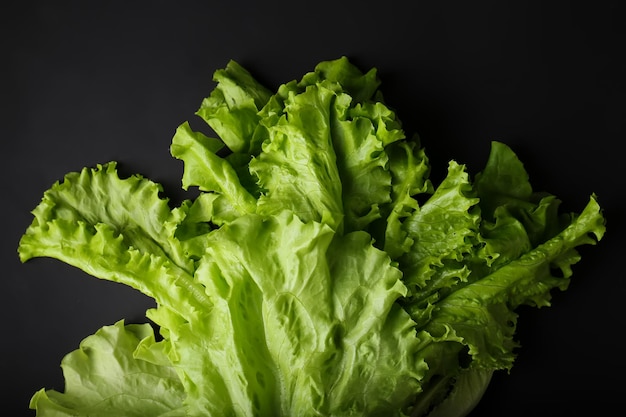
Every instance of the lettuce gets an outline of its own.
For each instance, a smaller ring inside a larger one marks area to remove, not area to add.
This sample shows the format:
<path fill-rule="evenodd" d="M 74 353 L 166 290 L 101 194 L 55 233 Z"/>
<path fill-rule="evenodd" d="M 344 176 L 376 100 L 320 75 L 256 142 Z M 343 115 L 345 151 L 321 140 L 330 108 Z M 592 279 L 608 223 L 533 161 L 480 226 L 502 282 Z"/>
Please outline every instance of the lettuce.
<path fill-rule="evenodd" d="M 450 160 L 446 177 L 436 185 L 429 179 L 430 163 L 418 137 L 407 138 L 398 117 L 383 101 L 375 68 L 364 74 L 344 57 L 320 63 L 313 71 L 271 92 L 234 60 L 213 75 L 217 85 L 195 113 L 212 129 L 212 136 L 193 130 L 188 122 L 181 124 L 172 140 L 171 155 L 183 162 L 182 188 L 197 187 L 198 195 L 172 208 L 161 186 L 139 175 L 120 178 L 114 161 L 69 174 L 50 188 L 33 212 L 34 218 L 19 243 L 18 253 L 23 262 L 36 257 L 54 257 L 99 278 L 126 284 L 155 299 L 157 305 L 146 312 L 153 325 L 125 324 L 123 320 L 99 330 L 62 360 L 66 391 L 42 390 L 33 395 L 30 406 L 40 416 L 433 416 L 463 416 L 470 412 L 486 390 L 493 372 L 512 368 L 515 359 L 517 310 L 520 305 L 549 306 L 553 289 L 567 289 L 574 264 L 580 260 L 578 246 L 595 244 L 605 233 L 605 218 L 594 194 L 580 213 L 562 213 L 556 196 L 533 191 L 522 163 L 506 144 L 494 141 L 485 169 L 471 179 L 464 165 Z"/>

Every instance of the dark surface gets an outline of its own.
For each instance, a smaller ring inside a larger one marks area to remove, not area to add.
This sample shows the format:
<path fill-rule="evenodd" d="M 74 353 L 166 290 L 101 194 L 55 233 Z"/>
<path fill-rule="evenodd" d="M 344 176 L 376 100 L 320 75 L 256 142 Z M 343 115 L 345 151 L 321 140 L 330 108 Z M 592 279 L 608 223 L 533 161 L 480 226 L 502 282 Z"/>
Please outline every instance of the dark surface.
<path fill-rule="evenodd" d="M 396 109 L 408 133 L 420 133 L 437 177 L 452 158 L 467 165 L 471 174 L 482 169 L 492 139 L 510 144 L 524 162 L 536 190 L 546 190 L 562 198 L 564 210 L 580 211 L 591 193 L 596 192 L 608 220 L 606 237 L 597 247 L 584 247 L 569 290 L 555 295 L 552 308 L 520 310 L 518 338 L 523 346 L 511 374 L 499 373 L 472 417 L 502 416 L 611 415 L 623 408 L 624 376 L 624 268 L 623 143 L 626 127 L 623 3 L 616 1 L 579 2 L 425 1 L 388 1 L 264 2 L 249 6 L 234 2 L 174 2 L 158 1 L 120 2 L 17 2 L 0 15 L 2 55 L 1 76 L 2 201 L 0 214 L 3 224 L 1 247 L 2 287 L 0 294 L 0 370 L 4 383 L 0 391 L 2 416 L 29 416 L 28 399 L 40 387 L 63 389 L 59 361 L 87 335 L 122 318 L 141 323 L 151 301 L 129 288 L 95 279 L 57 261 L 40 259 L 21 265 L 16 254 L 17 243 L 44 191 L 68 172 L 112 160 L 119 161 L 124 171 L 142 174 L 162 184 L 174 202 L 186 196 L 180 189 L 181 163 L 170 156 L 169 145 L 176 126 L 189 119 L 212 87 L 212 73 L 234 58 L 272 89 L 311 70 L 318 62 L 346 55 L 364 70 L 377 66 L 387 104 Z"/>

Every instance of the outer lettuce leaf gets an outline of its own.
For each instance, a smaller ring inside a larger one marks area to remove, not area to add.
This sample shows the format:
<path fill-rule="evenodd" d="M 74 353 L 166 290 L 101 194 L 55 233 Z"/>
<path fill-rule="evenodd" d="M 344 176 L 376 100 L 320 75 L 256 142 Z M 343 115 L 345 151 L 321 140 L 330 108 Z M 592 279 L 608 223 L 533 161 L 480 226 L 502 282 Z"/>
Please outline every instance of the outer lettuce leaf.
<path fill-rule="evenodd" d="M 173 330 L 182 343 L 174 343 L 180 360 L 176 365 L 194 387 L 188 402 L 197 415 L 319 416 L 398 415 L 409 406 L 427 369 L 419 354 L 419 341 L 415 338 L 413 320 L 394 302 L 407 291 L 400 279 L 402 273 L 393 267 L 385 254 L 372 246 L 371 238 L 363 232 L 337 236 L 326 224 L 303 223 L 287 211 L 277 216 L 244 216 L 214 232 L 207 245 L 207 252 L 196 272 L 196 279 L 205 285 L 213 301 L 211 315 Z"/>
<path fill-rule="evenodd" d="M 575 248 L 583 244 L 594 244 L 603 234 L 604 228 L 598 205 L 595 199 L 591 199 L 584 211 L 570 226 L 556 236 L 513 261 L 482 278 L 458 288 L 436 304 L 432 317 L 426 328 L 431 334 L 439 334 L 454 328 L 454 335 L 463 339 L 462 343 L 468 346 L 473 365 L 489 369 L 508 369 L 513 365 L 514 357 L 513 349 L 518 345 L 513 339 L 517 317 L 514 310 L 520 305 L 548 306 L 551 298 L 550 291 L 555 288 L 566 290 L 572 273 L 571 265 L 577 262 L 580 258 Z"/>
<path fill-rule="evenodd" d="M 534 247 L 553 237 L 572 222 L 573 214 L 561 214 L 558 209 L 560 202 L 555 196 L 545 193 L 537 193 L 533 191 L 522 163 L 508 146 L 499 142 L 493 142 L 491 152 L 486 167 L 476 176 L 475 187 L 480 203 L 483 220 L 481 232 L 485 238 L 488 254 L 498 264 L 505 263 L 520 256 Z"/>
<path fill-rule="evenodd" d="M 155 346 L 153 331 L 149 324 L 139 325 L 126 325 L 121 321 L 114 325 L 101 328 L 96 334 L 88 337 L 81 342 L 79 349 L 67 355 L 61 363 L 66 383 L 64 394 L 52 390 L 36 392 L 31 401 L 31 408 L 36 410 L 38 416 L 53 417 L 71 417 L 81 415 L 105 417 L 133 416 L 140 417 L 147 416 L 171 417 L 186 416 L 183 406 L 185 393 L 177 375 L 171 366 L 165 366 L 138 358 L 138 349 L 151 352 L 151 359 L 155 361 L 166 362 L 165 358 L 157 358 L 163 355 Z"/>
<path fill-rule="evenodd" d="M 85 168 L 81 172 L 68 174 L 61 183 L 56 183 L 44 195 L 42 201 L 34 211 L 35 220 L 26 232 L 20 243 L 20 254 L 22 260 L 37 255 L 40 250 L 49 250 L 47 246 L 39 243 L 41 237 L 54 233 L 49 228 L 53 222 L 65 223 L 75 229 L 77 223 L 92 226 L 103 224 L 110 226 L 115 234 L 123 234 L 124 244 L 142 251 L 169 259 L 174 266 L 191 273 L 192 267 L 184 252 L 170 236 L 179 220 L 174 217 L 167 200 L 160 197 L 163 190 L 161 186 L 138 175 L 123 180 L 118 176 L 116 162 L 103 165 L 99 165 L 94 169 Z"/>
<path fill-rule="evenodd" d="M 515 310 L 519 305 L 548 306 L 553 288 L 566 290 L 572 273 L 571 266 L 580 259 L 576 247 L 586 244 L 594 244 L 604 235 L 605 227 L 601 210 L 594 195 L 580 215 L 558 216 L 556 208 L 558 202 L 552 195 L 535 195 L 527 181 L 527 174 L 513 152 L 505 144 L 495 143 L 488 164 L 477 180 L 478 196 L 487 196 L 480 199 L 471 196 L 476 194 L 458 165 L 451 163 L 449 174 L 429 200 L 404 223 L 409 235 L 415 242 L 415 247 L 402 259 L 401 268 L 405 273 L 405 282 L 414 290 L 406 302 L 406 307 L 421 328 L 436 337 L 443 335 L 451 341 L 460 343 L 466 347 L 474 366 L 490 369 L 509 369 L 513 364 L 517 344 L 514 339 L 517 316 Z M 482 214 L 495 219 L 495 224 L 480 218 Z"/>
<path fill-rule="evenodd" d="M 193 280 L 194 263 L 185 252 L 185 247 L 174 237 L 176 226 L 184 217 L 183 210 L 170 210 L 167 200 L 161 199 L 159 195 L 162 190 L 160 186 L 140 176 L 120 179 L 117 173 L 115 162 L 92 169 L 85 168 L 79 173 L 69 173 L 62 182 L 54 184 L 44 195 L 42 201 L 33 212 L 35 219 L 19 242 L 19 254 L 22 262 L 34 257 L 52 257 L 77 267 L 95 277 L 125 284 L 138 290 L 183 315 L 188 311 L 203 310 L 210 303 L 201 286 Z"/>

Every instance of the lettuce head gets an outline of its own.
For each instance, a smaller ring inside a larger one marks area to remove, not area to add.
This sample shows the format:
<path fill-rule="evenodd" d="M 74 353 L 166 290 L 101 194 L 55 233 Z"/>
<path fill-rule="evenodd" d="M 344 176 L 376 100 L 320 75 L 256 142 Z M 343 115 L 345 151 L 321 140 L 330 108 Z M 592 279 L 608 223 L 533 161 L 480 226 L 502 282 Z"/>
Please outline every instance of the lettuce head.
<path fill-rule="evenodd" d="M 103 327 L 62 360 L 65 392 L 43 389 L 33 395 L 30 405 L 41 416 L 213 416 L 218 417 L 311 416 L 463 416 L 472 410 L 484 392 L 494 371 L 511 369 L 515 360 L 517 307 L 550 305 L 552 289 L 567 289 L 580 245 L 595 244 L 605 233 L 605 218 L 594 194 L 579 213 L 561 213 L 557 197 L 533 190 L 521 161 L 505 143 L 493 142 L 486 167 L 471 179 L 465 166 L 450 160 L 445 178 L 435 184 L 429 177 L 431 165 L 417 135 L 408 139 L 396 114 L 383 101 L 375 68 L 364 73 L 344 57 L 318 64 L 313 71 L 270 91 L 234 60 L 214 74 L 215 87 L 195 114 L 208 124 L 210 135 L 194 130 L 187 121 L 178 127 L 171 143 L 171 155 L 183 162 L 182 188 L 197 188 L 198 194 L 173 208 L 160 185 L 139 175 L 121 178 L 114 161 L 69 174 L 46 192 L 18 246 L 19 258 L 52 257 L 76 267 L 95 277 L 128 285 L 155 299 L 156 306 L 145 313 L 151 324 L 126 324 L 123 320 Z"/>

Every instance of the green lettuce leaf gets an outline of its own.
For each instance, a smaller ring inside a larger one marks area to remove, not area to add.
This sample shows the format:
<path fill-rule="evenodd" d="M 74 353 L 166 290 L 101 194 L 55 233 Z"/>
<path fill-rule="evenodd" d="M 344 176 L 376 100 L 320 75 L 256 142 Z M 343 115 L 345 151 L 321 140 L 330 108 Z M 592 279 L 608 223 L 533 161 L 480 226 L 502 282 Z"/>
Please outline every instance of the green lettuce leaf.
<path fill-rule="evenodd" d="M 419 354 L 419 341 L 415 338 L 413 320 L 395 301 L 406 293 L 399 270 L 393 267 L 385 253 L 373 247 L 370 236 L 362 231 L 338 236 L 326 225 L 314 222 L 304 223 L 288 211 L 276 216 L 244 216 L 214 232 L 207 245 L 207 252 L 196 272 L 196 279 L 204 285 L 214 304 L 209 317 L 182 325 L 177 338 L 186 343 L 173 343 L 181 361 L 175 364 L 196 388 L 188 403 L 199 405 L 198 415 L 268 415 L 303 416 L 326 415 L 343 416 L 354 415 L 356 410 L 365 415 L 397 415 L 411 403 L 427 368 Z"/>
<path fill-rule="evenodd" d="M 93 169 L 85 168 L 81 172 L 68 174 L 63 181 L 55 184 L 45 193 L 42 201 L 33 212 L 35 218 L 19 242 L 19 254 L 22 261 L 42 256 L 55 258 L 81 269 L 92 276 L 128 285 L 155 299 L 157 303 L 162 304 L 184 315 L 186 311 L 203 310 L 210 303 L 201 285 L 193 281 L 194 263 L 187 255 L 185 248 L 175 236 L 176 226 L 184 216 L 183 210 L 171 210 L 167 200 L 160 198 L 161 186 L 138 175 L 123 179 L 118 176 L 115 163 L 110 163 Z"/>
<path fill-rule="evenodd" d="M 254 79 L 249 72 L 236 62 L 231 60 L 224 69 L 216 71 L 213 78 L 217 85 L 208 98 L 204 99 L 196 114 L 202 118 L 220 137 L 233 153 L 255 153 L 258 147 L 258 142 L 254 140 L 254 134 L 260 119 L 258 112 L 269 100 L 273 93 Z"/>
<path fill-rule="evenodd" d="M 155 340 L 152 328 L 147 324 L 138 325 L 134 324 L 126 325 L 121 321 L 113 325 L 104 327 L 82 341 L 79 349 L 67 355 L 61 363 L 66 383 L 64 393 L 51 390 L 40 390 L 32 398 L 31 407 L 37 410 L 37 415 L 60 417 L 69 417 L 84 415 L 106 417 L 133 416 L 178 417 L 187 415 L 183 407 L 185 393 L 176 372 L 171 366 L 158 364 L 167 361 Z M 144 360 L 140 351 L 149 352 L 150 361 Z"/>

